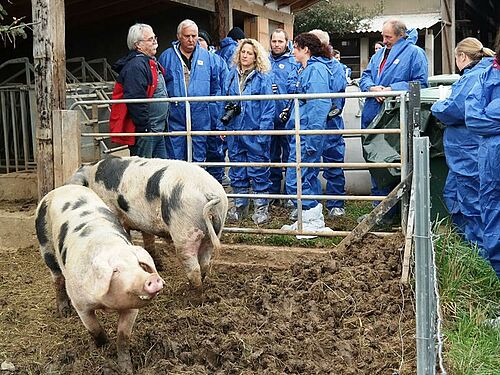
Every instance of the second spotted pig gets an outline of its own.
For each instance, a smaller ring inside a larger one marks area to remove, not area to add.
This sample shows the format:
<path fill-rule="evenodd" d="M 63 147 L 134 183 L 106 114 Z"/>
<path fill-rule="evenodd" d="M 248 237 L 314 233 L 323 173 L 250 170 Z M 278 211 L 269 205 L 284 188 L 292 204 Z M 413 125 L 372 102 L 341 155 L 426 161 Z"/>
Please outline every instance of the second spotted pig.
<path fill-rule="evenodd" d="M 193 164 L 177 160 L 147 159 L 136 157 L 110 157 L 93 164 L 81 167 L 67 183 L 87 186 L 96 192 L 117 215 L 126 230 L 140 230 L 143 234 L 144 246 L 151 254 L 160 270 L 161 259 L 155 250 L 154 235 L 165 238 L 171 237 L 177 253 L 183 264 L 189 280 L 196 287 L 200 287 L 204 276 L 209 272 L 211 259 L 214 249 L 220 248 L 220 238 L 228 209 L 228 199 L 222 186 L 208 173 L 202 168 Z"/>

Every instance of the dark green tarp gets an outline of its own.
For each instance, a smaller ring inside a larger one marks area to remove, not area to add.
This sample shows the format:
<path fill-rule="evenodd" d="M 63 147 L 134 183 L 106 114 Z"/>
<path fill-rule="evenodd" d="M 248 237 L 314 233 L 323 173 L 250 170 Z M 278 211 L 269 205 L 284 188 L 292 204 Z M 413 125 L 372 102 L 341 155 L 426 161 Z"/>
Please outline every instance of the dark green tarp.
<path fill-rule="evenodd" d="M 444 156 L 443 141 L 443 126 L 431 113 L 430 108 L 432 103 L 425 102 L 421 104 L 421 135 L 428 136 L 431 146 L 430 150 L 431 166 L 431 190 L 433 219 L 437 213 L 441 217 L 448 215 L 442 199 L 442 192 L 447 174 L 447 169 Z M 400 134 L 371 134 L 363 137 L 363 151 L 364 157 L 367 162 L 379 163 L 382 162 L 393 163 L 400 162 Z M 391 103 L 391 108 L 386 110 L 383 106 L 379 113 L 368 127 L 368 129 L 398 129 L 400 125 L 399 103 Z M 395 187 L 400 181 L 400 168 L 372 168 L 370 173 L 380 187 Z"/>

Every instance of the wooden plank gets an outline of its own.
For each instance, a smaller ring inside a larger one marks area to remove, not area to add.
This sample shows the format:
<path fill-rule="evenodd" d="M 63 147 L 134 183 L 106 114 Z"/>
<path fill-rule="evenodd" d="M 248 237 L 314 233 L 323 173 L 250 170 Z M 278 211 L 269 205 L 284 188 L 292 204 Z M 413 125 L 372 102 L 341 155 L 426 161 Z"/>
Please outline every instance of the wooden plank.
<path fill-rule="evenodd" d="M 403 284 L 408 284 L 409 278 L 409 273 L 411 256 L 414 242 L 413 240 L 415 217 L 415 207 L 414 186 L 414 182 L 413 180 L 410 198 L 410 203 L 408 217 L 408 222 L 405 241 L 405 246 L 403 260 L 402 269 L 402 273 L 400 281 Z"/>
<path fill-rule="evenodd" d="M 411 173 L 406 179 L 399 183 L 383 201 L 376 207 L 372 211 L 362 222 L 355 227 L 351 233 L 347 236 L 337 245 L 336 250 L 339 251 L 349 247 L 352 243 L 359 240 L 373 228 L 383 217 L 403 196 L 409 189 L 411 176 Z"/>
<path fill-rule="evenodd" d="M 33 49 L 35 80 L 35 90 L 37 110 L 35 118 L 37 160 L 38 194 L 40 198 L 54 188 L 53 131 L 53 110 L 63 109 L 65 105 L 65 17 L 64 0 L 32 0 L 33 36 Z"/>
<path fill-rule="evenodd" d="M 80 153 L 80 140 L 81 136 L 80 127 L 80 113 L 76 110 L 56 110 L 53 115 L 54 119 L 53 135 L 54 137 L 54 179 L 55 187 L 62 186 L 74 173 L 81 166 Z"/>

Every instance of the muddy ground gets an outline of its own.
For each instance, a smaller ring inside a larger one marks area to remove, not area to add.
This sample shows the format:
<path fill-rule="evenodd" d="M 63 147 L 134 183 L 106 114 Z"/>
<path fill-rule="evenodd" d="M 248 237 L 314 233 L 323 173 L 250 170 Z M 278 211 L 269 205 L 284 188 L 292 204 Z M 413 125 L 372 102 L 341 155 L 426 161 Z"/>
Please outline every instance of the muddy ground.
<path fill-rule="evenodd" d="M 133 333 L 131 353 L 136 374 L 415 374 L 415 314 L 412 293 L 400 287 L 402 236 L 397 234 L 388 238 L 369 236 L 344 252 L 337 252 L 333 249 L 305 249 L 232 245 L 230 236 L 224 235 L 224 250 L 214 262 L 211 276 L 207 279 L 202 293 L 192 291 L 176 261 L 171 247 L 162 244 L 170 267 L 161 275 L 168 282 L 165 290 L 151 305 L 140 311 Z M 115 340 L 116 314 L 99 314 L 112 340 L 110 345 L 97 349 L 76 314 L 68 318 L 59 318 L 56 313 L 54 295 L 49 274 L 39 255 L 30 216 L 34 211 L 34 204 L 30 202 L 0 208 L 0 214 L 5 213 L 0 241 L 0 363 L 6 360 L 13 363 L 17 374 L 117 374 Z M 16 228 L 5 228 L 5 222 L 9 222 Z"/>

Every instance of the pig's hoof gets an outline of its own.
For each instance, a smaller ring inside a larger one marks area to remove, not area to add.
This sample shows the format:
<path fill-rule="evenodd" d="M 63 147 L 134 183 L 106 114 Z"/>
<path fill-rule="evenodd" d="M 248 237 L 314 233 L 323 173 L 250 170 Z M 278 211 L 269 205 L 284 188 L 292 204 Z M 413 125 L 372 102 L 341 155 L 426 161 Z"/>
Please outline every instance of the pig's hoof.
<path fill-rule="evenodd" d="M 65 318 L 71 316 L 72 312 L 71 306 L 70 306 L 68 302 L 65 301 L 65 302 L 59 304 L 58 307 L 59 316 Z"/>
<path fill-rule="evenodd" d="M 133 374 L 133 369 L 131 360 L 130 358 L 128 359 L 122 359 L 118 361 L 118 365 L 120 369 L 122 374 L 131 375 Z"/>
<path fill-rule="evenodd" d="M 95 335 L 94 337 L 94 341 L 97 347 L 101 347 L 107 344 L 108 342 L 108 338 L 105 332 L 103 331 L 99 332 L 96 337 Z"/>

